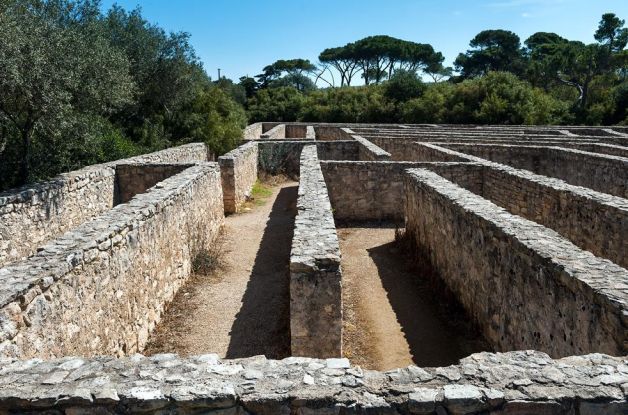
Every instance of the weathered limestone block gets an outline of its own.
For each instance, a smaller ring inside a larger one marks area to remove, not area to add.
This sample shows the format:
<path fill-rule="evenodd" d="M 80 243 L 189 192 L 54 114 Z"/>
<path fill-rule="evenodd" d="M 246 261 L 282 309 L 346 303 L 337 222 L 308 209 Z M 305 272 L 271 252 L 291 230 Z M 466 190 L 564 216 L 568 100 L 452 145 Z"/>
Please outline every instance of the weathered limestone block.
<path fill-rule="evenodd" d="M 291 348 L 293 356 L 336 357 L 342 356 L 342 283 L 340 261 L 340 250 L 333 217 L 325 183 L 319 163 L 315 146 L 304 146 L 301 154 L 300 179 L 297 206 L 298 211 L 295 221 L 295 226 L 290 259 L 290 296 Z"/>
<path fill-rule="evenodd" d="M 234 213 L 239 211 L 240 207 L 250 196 L 252 188 L 258 177 L 258 143 L 251 141 L 243 145 L 222 156 L 218 160 L 221 171 L 225 213 Z"/>

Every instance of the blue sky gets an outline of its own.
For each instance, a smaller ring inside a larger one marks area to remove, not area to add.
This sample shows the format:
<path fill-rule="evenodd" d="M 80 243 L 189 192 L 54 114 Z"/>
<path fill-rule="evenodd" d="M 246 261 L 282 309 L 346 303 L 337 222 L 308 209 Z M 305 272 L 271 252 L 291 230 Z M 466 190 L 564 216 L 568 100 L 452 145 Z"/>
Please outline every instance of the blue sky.
<path fill-rule="evenodd" d="M 103 0 L 103 9 L 116 3 L 128 9 L 140 6 L 146 18 L 170 31 L 185 31 L 191 33 L 191 40 L 209 75 L 216 79 L 217 68 L 221 68 L 223 75 L 236 80 L 241 76 L 259 74 L 262 68 L 278 59 L 307 58 L 315 62 L 320 52 L 327 47 L 339 46 L 366 36 L 382 34 L 422 43 L 429 43 L 446 56 L 445 63 L 450 66 L 458 53 L 466 50 L 470 39 L 483 29 L 506 29 L 517 33 L 523 40 L 536 31 L 553 31 L 569 39 L 593 42 L 593 34 L 603 12 L 613 12 L 628 21 L 628 0 L 488 0 L 484 1 L 458 0 L 423 1 L 417 0 L 166 0 Z"/>

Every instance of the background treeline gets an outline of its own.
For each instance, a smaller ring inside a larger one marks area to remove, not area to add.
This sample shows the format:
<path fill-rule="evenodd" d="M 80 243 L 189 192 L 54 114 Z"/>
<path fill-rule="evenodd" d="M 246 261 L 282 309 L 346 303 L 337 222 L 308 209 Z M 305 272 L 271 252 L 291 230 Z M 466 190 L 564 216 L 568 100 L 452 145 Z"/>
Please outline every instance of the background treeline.
<path fill-rule="evenodd" d="M 233 99 L 231 93 L 209 79 L 189 42 L 189 35 L 185 33 L 169 33 L 145 20 L 138 10 L 128 11 L 116 6 L 103 14 L 98 0 L 0 0 L 0 189 L 12 187 L 91 164 L 121 158 L 186 142 L 205 141 L 215 153 L 223 153 L 236 145 L 247 122 L 244 107 Z"/>
<path fill-rule="evenodd" d="M 365 122 L 450 123 L 533 124 L 628 124 L 628 53 L 625 49 L 628 39 L 628 30 L 621 19 L 613 13 L 603 15 L 594 36 L 596 43 L 588 44 L 566 39 L 554 33 L 536 32 L 522 43 L 517 34 L 503 30 L 484 30 L 470 40 L 470 49 L 458 55 L 452 67 L 443 66 L 444 56 L 430 45 L 401 40 L 386 36 L 371 36 L 341 47 L 329 48 L 320 53 L 318 66 L 305 59 L 280 60 L 264 68 L 260 76 L 239 78 L 247 96 L 246 107 L 251 122 L 265 120 L 289 121 Z M 365 85 L 353 87 L 358 81 Z"/>
<path fill-rule="evenodd" d="M 266 67 L 255 77 L 241 77 L 237 83 L 225 78 L 212 81 L 203 68 L 185 33 L 169 33 L 144 19 L 139 10 L 128 11 L 116 5 L 103 14 L 99 0 L 0 0 L 0 189 L 5 189 L 85 166 L 189 142 L 205 141 L 217 156 L 235 147 L 247 122 L 274 121 L 551 124 L 628 124 L 628 30 L 615 14 L 603 15 L 593 44 L 570 41 L 552 33 L 536 33 L 522 43 L 515 33 L 502 30 L 485 30 L 471 40 L 468 52 L 459 54 L 452 67 L 444 66 L 444 56 L 430 45 L 383 36 L 371 36 L 343 46 L 323 50 L 315 64 L 306 59 L 281 59 Z"/>

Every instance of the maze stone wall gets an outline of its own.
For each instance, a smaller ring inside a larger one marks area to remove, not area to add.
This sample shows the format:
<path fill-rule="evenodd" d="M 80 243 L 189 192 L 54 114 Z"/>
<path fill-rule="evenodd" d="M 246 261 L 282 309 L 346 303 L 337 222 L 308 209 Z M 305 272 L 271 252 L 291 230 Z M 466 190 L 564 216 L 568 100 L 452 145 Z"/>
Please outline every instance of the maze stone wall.
<path fill-rule="evenodd" d="M 84 222 L 101 214 L 114 206 L 118 196 L 116 192 L 116 164 L 127 164 L 186 162 L 208 161 L 207 147 L 203 144 L 198 143 L 173 148 L 140 156 L 104 164 L 90 166 L 80 170 L 62 174 L 51 180 L 0 193 L 0 266 L 9 262 L 22 259 L 31 254 L 42 244 Z"/>
<path fill-rule="evenodd" d="M 108 354 L 119 356 L 142 350 L 153 327 L 159 320 L 164 307 L 189 276 L 194 256 L 211 246 L 223 221 L 223 208 L 219 169 L 216 163 L 201 163 L 163 181 L 146 193 L 140 194 L 127 203 L 118 205 L 95 219 L 87 222 L 47 244 L 32 257 L 0 269 L 0 356 L 49 358 L 70 355 L 90 356 Z"/>
<path fill-rule="evenodd" d="M 258 144 L 255 142 L 249 142 L 222 156 L 218 160 L 221 171 L 225 213 L 235 213 L 239 211 L 243 203 L 250 197 L 251 191 L 258 177 Z"/>
<path fill-rule="evenodd" d="M 628 278 L 627 270 L 578 248 L 551 230 L 517 216 L 425 169 L 411 169 L 406 177 L 406 233 L 413 240 L 418 259 L 429 262 L 481 329 L 488 340 L 499 350 L 536 349 L 557 357 L 596 351 L 617 355 L 627 354 L 628 286 L 622 285 Z"/>
<path fill-rule="evenodd" d="M 300 179 L 297 204 L 297 213 L 290 257 L 290 315 L 291 351 L 294 356 L 342 357 L 342 277 L 340 263 L 340 250 L 333 217 L 325 183 L 318 160 L 316 146 L 310 145 L 304 147 L 301 154 Z"/>

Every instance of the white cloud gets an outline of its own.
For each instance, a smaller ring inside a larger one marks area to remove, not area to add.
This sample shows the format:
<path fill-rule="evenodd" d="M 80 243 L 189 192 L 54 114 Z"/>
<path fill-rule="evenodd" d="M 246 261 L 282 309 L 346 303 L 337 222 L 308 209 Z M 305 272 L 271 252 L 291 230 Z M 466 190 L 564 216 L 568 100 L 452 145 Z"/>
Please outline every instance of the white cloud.
<path fill-rule="evenodd" d="M 521 14 L 521 17 L 524 18 L 528 18 L 532 17 L 532 14 L 528 13 L 529 12 L 525 12 Z"/>

